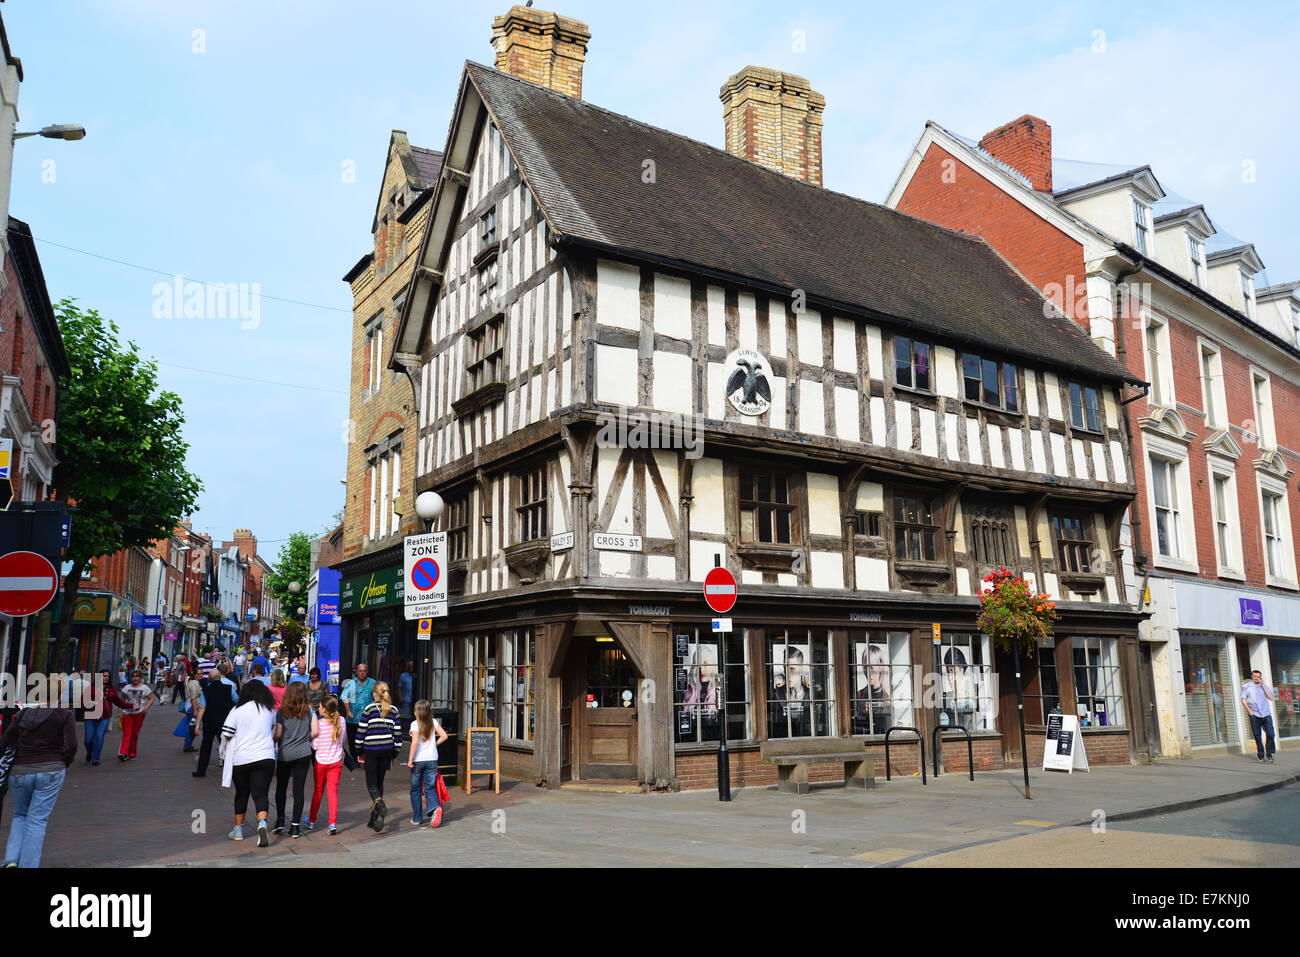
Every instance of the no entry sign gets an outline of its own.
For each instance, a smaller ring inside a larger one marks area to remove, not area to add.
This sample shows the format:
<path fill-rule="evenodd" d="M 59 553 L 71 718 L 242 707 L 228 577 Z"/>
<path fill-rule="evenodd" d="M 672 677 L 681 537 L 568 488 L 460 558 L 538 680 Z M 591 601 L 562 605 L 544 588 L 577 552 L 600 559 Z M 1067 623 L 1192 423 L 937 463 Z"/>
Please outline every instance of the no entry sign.
<path fill-rule="evenodd" d="M 0 556 L 0 612 L 15 617 L 32 615 L 46 607 L 54 597 L 58 587 L 58 576 L 52 563 L 42 555 L 28 551 L 16 551 Z"/>
<path fill-rule="evenodd" d="M 715 567 L 708 572 L 704 581 L 704 594 L 706 602 L 713 611 L 719 614 L 724 614 L 730 611 L 735 605 L 738 593 L 737 585 L 734 577 L 730 571 L 721 567 Z"/>

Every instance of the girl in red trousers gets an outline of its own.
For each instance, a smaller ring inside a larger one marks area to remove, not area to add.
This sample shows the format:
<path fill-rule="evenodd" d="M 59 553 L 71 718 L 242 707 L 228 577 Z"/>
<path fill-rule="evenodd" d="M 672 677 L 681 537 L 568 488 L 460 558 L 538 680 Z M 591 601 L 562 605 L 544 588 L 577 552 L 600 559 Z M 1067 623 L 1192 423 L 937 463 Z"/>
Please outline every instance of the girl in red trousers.
<path fill-rule="evenodd" d="M 139 734 L 145 716 L 156 700 L 151 687 L 143 682 L 143 673 L 139 670 L 132 670 L 129 683 L 123 685 L 119 693 L 131 705 L 131 710 L 122 712 L 123 739 L 118 757 L 123 762 L 136 759 Z"/>
<path fill-rule="evenodd" d="M 343 754 L 345 725 L 339 713 L 338 699 L 329 695 L 312 715 L 312 744 L 315 752 L 314 775 L 315 784 L 307 826 L 308 830 L 314 829 L 323 794 L 328 790 L 329 804 L 329 822 L 328 835 L 337 835 L 338 785 L 343 762 Z"/>

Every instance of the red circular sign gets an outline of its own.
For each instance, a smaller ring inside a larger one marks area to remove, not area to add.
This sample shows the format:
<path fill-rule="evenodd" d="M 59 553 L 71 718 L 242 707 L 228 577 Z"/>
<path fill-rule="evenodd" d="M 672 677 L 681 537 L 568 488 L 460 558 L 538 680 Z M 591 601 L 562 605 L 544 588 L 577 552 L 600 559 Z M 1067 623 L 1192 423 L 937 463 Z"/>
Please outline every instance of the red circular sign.
<path fill-rule="evenodd" d="M 47 606 L 53 598 L 58 588 L 58 576 L 52 563 L 42 555 L 28 551 L 17 551 L 0 556 L 0 612 L 15 617 L 35 614 Z"/>
<path fill-rule="evenodd" d="M 728 613 L 734 606 L 738 595 L 738 588 L 734 577 L 730 571 L 721 567 L 715 567 L 708 572 L 704 581 L 704 593 L 706 602 L 712 610 L 720 614 Z"/>

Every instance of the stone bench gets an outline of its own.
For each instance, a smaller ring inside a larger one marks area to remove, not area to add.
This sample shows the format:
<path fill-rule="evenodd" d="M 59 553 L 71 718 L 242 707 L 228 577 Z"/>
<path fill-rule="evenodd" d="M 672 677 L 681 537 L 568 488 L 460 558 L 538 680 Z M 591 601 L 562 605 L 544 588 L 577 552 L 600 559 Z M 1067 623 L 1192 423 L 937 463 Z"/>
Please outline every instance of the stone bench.
<path fill-rule="evenodd" d="M 866 754 L 863 742 L 848 738 L 771 739 L 760 745 L 760 755 L 763 761 L 776 765 L 778 772 L 778 790 L 787 793 L 806 794 L 810 789 L 809 770 L 811 765 L 821 763 L 841 763 L 844 768 L 844 780 L 847 787 L 875 788 L 874 761 Z"/>

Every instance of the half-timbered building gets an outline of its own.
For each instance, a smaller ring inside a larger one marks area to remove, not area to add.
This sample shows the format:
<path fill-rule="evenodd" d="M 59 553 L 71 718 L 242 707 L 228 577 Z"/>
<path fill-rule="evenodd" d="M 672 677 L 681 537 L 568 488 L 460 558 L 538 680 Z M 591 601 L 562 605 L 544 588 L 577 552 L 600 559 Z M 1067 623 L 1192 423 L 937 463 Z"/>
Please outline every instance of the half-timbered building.
<path fill-rule="evenodd" d="M 1145 743 L 1129 724 L 1138 615 L 1119 571 L 1126 547 L 1121 519 L 1135 492 L 1120 403 L 1134 377 L 1059 313 L 986 242 L 820 187 L 821 98 L 801 78 L 749 67 L 722 88 L 730 153 L 599 108 L 547 80 L 580 71 L 586 28 L 546 12 L 514 7 L 495 27 L 498 69 L 467 63 L 391 361 L 409 377 L 416 397 L 415 490 L 436 489 L 448 504 L 437 526 L 449 533 L 450 615 L 436 621 L 419 692 L 470 726 L 499 726 L 504 772 L 554 786 L 569 780 L 628 779 L 654 786 L 704 787 L 714 782 L 721 721 L 725 719 L 734 785 L 775 780 L 758 755 L 761 741 L 796 736 L 856 738 L 877 749 L 888 726 L 961 726 L 973 733 L 978 764 L 995 768 L 1021 751 L 1012 665 L 975 626 L 982 576 L 1004 565 L 1057 598 L 1058 638 L 1025 665 L 1029 723 L 1041 725 L 1076 665 L 1070 640 L 1087 647 L 1089 760 L 1131 761 Z M 720 562 L 741 584 L 730 632 L 714 633 L 700 582 Z M 951 768 L 965 765 L 954 744 L 944 757 Z"/>

